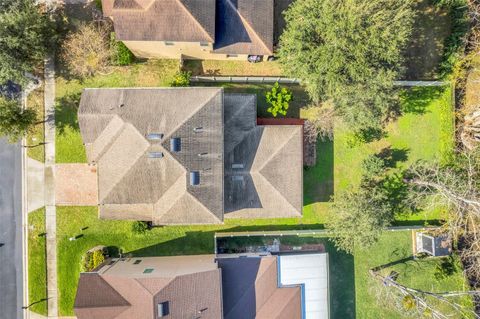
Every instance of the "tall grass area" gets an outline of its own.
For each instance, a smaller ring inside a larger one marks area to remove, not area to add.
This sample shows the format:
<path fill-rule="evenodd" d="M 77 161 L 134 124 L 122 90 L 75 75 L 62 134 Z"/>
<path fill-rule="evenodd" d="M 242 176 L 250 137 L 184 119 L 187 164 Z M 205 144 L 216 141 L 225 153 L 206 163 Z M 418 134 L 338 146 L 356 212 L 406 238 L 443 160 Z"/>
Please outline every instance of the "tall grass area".
<path fill-rule="evenodd" d="M 27 155 L 31 158 L 44 163 L 45 151 L 44 140 L 44 126 L 45 128 L 44 119 L 44 87 L 43 82 L 41 86 L 29 94 L 27 98 L 27 107 L 33 109 L 37 114 L 37 123 L 27 135 L 26 139 L 27 151 Z"/>
<path fill-rule="evenodd" d="M 33 212 L 29 213 L 28 220 L 29 229 L 28 236 L 28 276 L 29 298 L 29 310 L 43 315 L 47 315 L 47 283 L 46 260 L 45 209 L 42 208 Z"/>

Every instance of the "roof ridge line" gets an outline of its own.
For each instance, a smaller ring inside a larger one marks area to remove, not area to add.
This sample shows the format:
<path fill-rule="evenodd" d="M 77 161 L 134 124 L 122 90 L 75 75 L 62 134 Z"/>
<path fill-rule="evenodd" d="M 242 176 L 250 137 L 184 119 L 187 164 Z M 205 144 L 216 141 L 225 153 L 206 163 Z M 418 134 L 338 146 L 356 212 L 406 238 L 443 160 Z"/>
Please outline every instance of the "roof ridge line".
<path fill-rule="evenodd" d="M 147 287 L 138 280 L 141 279 L 148 279 L 146 278 L 132 278 L 140 285 L 153 297 L 157 294 L 158 294 L 159 291 L 158 290 L 155 294 L 151 293 Z M 169 280 L 166 284 L 160 291 L 162 290 L 170 284 L 176 277 L 176 276 L 172 278 L 169 278 Z"/>
<path fill-rule="evenodd" d="M 276 192 L 279 196 L 281 198 L 287 203 L 294 212 L 297 212 L 297 210 L 293 204 L 283 196 L 280 192 L 275 186 L 270 183 L 270 181 L 259 172 L 252 172 L 250 173 L 252 177 L 257 175 L 264 180 L 266 184 L 272 188 L 274 192 Z M 295 216 L 291 216 L 289 217 L 293 217 Z M 255 182 L 254 183 L 255 185 Z M 301 215 L 300 216 L 301 218 Z"/>
<path fill-rule="evenodd" d="M 262 164 L 258 169 L 253 172 L 257 172 L 263 176 L 263 175 L 261 172 L 262 169 L 271 161 L 273 157 L 277 155 L 280 150 L 292 139 L 295 133 L 295 131 L 293 131 L 288 138 L 273 152 L 270 155 Z M 264 127 L 269 126 L 270 125 L 261 125 L 262 126 Z M 277 126 L 275 125 L 271 125 L 270 126 Z"/>
<path fill-rule="evenodd" d="M 210 35 L 205 29 L 193 15 L 187 7 L 183 4 L 181 0 L 176 0 L 176 1 L 187 13 L 194 21 L 207 36 L 212 42 L 213 44 L 214 40 Z M 155 3 L 156 0 L 154 0 Z"/>
<path fill-rule="evenodd" d="M 168 211 L 168 210 L 172 208 L 174 204 L 178 202 L 178 201 L 184 194 L 184 193 L 179 196 L 177 196 L 176 200 L 171 203 L 166 211 L 165 211 L 160 215 L 159 215 L 157 219 L 159 219 L 165 215 Z M 185 175 L 183 174 L 182 173 L 172 185 L 174 185 L 180 180 L 185 178 Z M 153 214 L 155 214 L 155 207 L 158 203 L 163 197 L 163 194 L 158 201 L 157 199 L 157 202 L 153 204 Z M 179 162 L 178 164 L 185 170 L 185 174 L 186 174 L 186 170 Z M 173 156 L 172 157 L 173 159 L 178 162 Z M 168 192 L 171 188 L 171 187 L 166 191 Z M 185 192 L 188 192 L 187 188 L 186 190 L 185 188 Z M 154 219 L 153 217 L 152 220 Z"/>
<path fill-rule="evenodd" d="M 93 145 L 111 123 L 111 122 L 117 118 L 121 120 L 122 121 L 122 125 L 120 128 L 110 140 L 97 155 L 97 159 L 96 163 L 98 163 L 98 161 L 112 145 L 113 143 L 118 137 L 124 129 L 124 128 L 127 123 L 117 114 L 113 114 L 113 115 L 105 128 L 91 144 L 93 147 Z M 102 116 L 104 114 L 90 114 L 93 116 L 98 116 L 98 115 Z"/>
<path fill-rule="evenodd" d="M 209 213 L 213 216 L 218 220 L 221 222 L 224 222 L 223 218 L 222 219 L 218 218 L 218 216 L 217 216 L 201 202 L 193 195 L 188 191 L 188 189 L 187 187 L 186 194 L 188 194 L 190 196 Z M 223 216 L 223 214 L 222 213 L 222 218 Z"/>
<path fill-rule="evenodd" d="M 111 192 L 123 179 L 133 168 L 140 158 L 144 155 L 146 150 L 135 160 L 135 161 L 129 168 L 129 169 L 124 172 L 117 181 L 109 190 L 104 198 L 105 199 Z M 135 129 L 133 130 L 145 140 L 145 136 L 143 136 L 133 124 L 124 121 L 124 125 L 122 130 L 120 130 L 120 133 L 124 131 L 126 126 L 129 125 Z M 116 135 L 116 138 L 111 140 L 114 141 L 118 140 L 118 135 Z M 110 146 L 110 148 L 113 144 L 113 141 Z M 152 216 L 153 214 L 153 209 L 152 210 Z M 100 203 L 100 198 L 98 200 Z M 99 176 L 99 174 L 96 175 Z M 153 203 L 152 206 L 153 207 Z"/>
<path fill-rule="evenodd" d="M 269 53 L 273 54 L 273 53 L 263 40 L 260 37 L 250 24 L 243 16 L 235 7 L 231 1 L 232 0 L 226 0 L 229 4 L 232 9 L 236 11 L 240 18 L 248 28 L 255 36 Z"/>

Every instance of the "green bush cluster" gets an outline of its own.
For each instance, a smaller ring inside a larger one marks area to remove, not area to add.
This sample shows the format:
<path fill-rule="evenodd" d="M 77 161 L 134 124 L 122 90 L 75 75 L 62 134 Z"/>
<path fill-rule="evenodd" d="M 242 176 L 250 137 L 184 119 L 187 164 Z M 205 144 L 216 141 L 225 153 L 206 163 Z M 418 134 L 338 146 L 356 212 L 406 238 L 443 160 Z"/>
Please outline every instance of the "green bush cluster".
<path fill-rule="evenodd" d="M 288 88 L 284 87 L 280 88 L 279 84 L 280 83 L 276 82 L 270 91 L 266 93 L 266 102 L 271 106 L 267 108 L 267 112 L 271 113 L 275 118 L 279 112 L 282 116 L 286 116 L 289 107 L 289 103 L 293 98 L 293 94 Z"/>
<path fill-rule="evenodd" d="M 122 41 L 117 41 L 115 35 L 112 31 L 111 36 L 111 45 L 113 57 L 113 64 L 123 66 L 132 64 L 135 60 L 135 56 Z"/>
<path fill-rule="evenodd" d="M 82 263 L 82 270 L 88 272 L 93 270 L 99 266 L 105 261 L 105 257 L 102 249 L 99 249 L 92 252 L 88 252 L 84 255 Z"/>
<path fill-rule="evenodd" d="M 173 80 L 170 84 L 173 87 L 186 87 L 190 86 L 190 81 L 192 73 L 188 71 L 180 71 L 176 73 Z"/>
<path fill-rule="evenodd" d="M 144 234 L 149 228 L 148 224 L 146 222 L 142 221 L 134 221 L 132 225 L 132 232 L 135 234 Z"/>

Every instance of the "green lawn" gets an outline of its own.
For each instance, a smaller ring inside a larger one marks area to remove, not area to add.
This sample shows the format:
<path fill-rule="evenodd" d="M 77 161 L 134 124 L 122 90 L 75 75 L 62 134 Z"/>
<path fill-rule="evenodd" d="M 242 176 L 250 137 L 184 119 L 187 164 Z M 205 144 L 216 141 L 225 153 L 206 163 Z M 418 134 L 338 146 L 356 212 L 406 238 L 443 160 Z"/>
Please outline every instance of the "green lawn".
<path fill-rule="evenodd" d="M 27 107 L 33 109 L 37 114 L 37 120 L 38 122 L 27 135 L 26 140 L 28 148 L 27 149 L 27 155 L 31 158 L 44 163 L 44 152 L 45 148 L 44 143 L 44 99 L 44 95 L 43 83 L 42 86 L 30 93 L 27 99 Z"/>
<path fill-rule="evenodd" d="M 58 274 L 60 315 L 73 315 L 73 305 L 80 268 L 81 257 L 90 248 L 101 245 L 119 248 L 124 253 L 131 256 L 152 256 L 198 254 L 210 254 L 214 252 L 214 233 L 220 231 L 274 230 L 308 228 L 317 228 L 318 225 L 297 225 L 299 221 L 289 220 L 275 220 L 255 221 L 255 226 L 237 221 L 227 221 L 225 225 L 213 226 L 158 227 L 143 235 L 136 235 L 131 232 L 131 222 L 98 220 L 96 207 L 57 207 Z M 378 244 L 365 251 L 358 251 L 352 256 L 336 251 L 332 243 L 325 238 L 301 238 L 309 242 L 323 242 L 330 254 L 331 305 L 335 318 L 354 318 L 354 312 L 357 318 L 401 318 L 396 313 L 376 304 L 373 292 L 369 288 L 371 284 L 368 273 L 368 269 L 411 257 L 411 233 L 407 231 L 385 233 Z M 438 261 L 429 261 L 421 260 L 420 262 L 402 261 L 393 267 L 400 272 L 399 281 L 417 288 L 438 290 L 463 290 L 465 284 L 461 272 L 455 273 L 454 277 L 438 282 L 432 282 L 432 270 Z M 84 236 L 72 242 L 67 238 L 81 234 Z"/>
<path fill-rule="evenodd" d="M 29 213 L 28 220 L 29 229 L 28 236 L 28 258 L 29 262 L 28 267 L 28 281 L 30 310 L 43 315 L 47 315 L 47 301 L 46 262 L 46 249 L 45 226 L 45 211 L 43 208 L 36 211 Z"/>
<path fill-rule="evenodd" d="M 391 231 L 385 233 L 377 244 L 365 251 L 356 251 L 354 255 L 355 269 L 355 282 L 356 318 L 382 319 L 387 318 L 392 319 L 405 318 L 389 307 L 390 303 L 386 300 L 381 300 L 384 304 L 377 302 L 376 285 L 372 280 L 368 272 L 369 269 L 392 263 L 393 265 L 381 270 L 387 274 L 393 270 L 399 272 L 398 282 L 413 288 L 434 292 L 455 291 L 465 291 L 469 290 L 468 285 L 460 268 L 452 275 L 444 279 L 438 280 L 434 277 L 434 271 L 436 266 L 442 259 L 425 259 L 411 260 L 412 252 L 411 231 Z M 461 303 L 473 307 L 472 302 L 469 297 L 461 298 Z"/>
<path fill-rule="evenodd" d="M 84 88 L 139 87 L 145 87 L 168 86 L 179 67 L 177 60 L 149 60 L 148 62 L 136 63 L 132 66 L 116 68 L 111 74 L 97 76 L 83 80 L 71 79 L 61 70 L 57 71 L 60 75 L 56 78 L 56 112 L 55 117 L 57 133 L 56 140 L 56 163 L 83 163 L 87 161 L 85 151 L 79 129 L 77 116 L 77 112 L 81 93 Z"/>
<path fill-rule="evenodd" d="M 138 256 L 152 256 L 214 253 L 213 235 L 215 231 L 229 231 L 275 230 L 288 229 L 320 229 L 325 221 L 319 216 L 314 216 L 307 212 L 302 219 L 294 218 L 283 219 L 245 220 L 226 220 L 225 225 L 199 226 L 179 226 L 157 227 L 144 235 L 134 235 L 131 231 L 132 222 L 126 221 L 98 220 L 96 207 L 57 207 L 57 219 L 58 279 L 60 299 L 59 303 L 61 315 L 73 315 L 73 305 L 80 268 L 80 261 L 83 254 L 89 249 L 98 245 L 119 247 L 123 252 Z M 72 242 L 69 237 L 84 234 L 81 238 Z M 84 231 L 80 229 L 87 227 Z"/>

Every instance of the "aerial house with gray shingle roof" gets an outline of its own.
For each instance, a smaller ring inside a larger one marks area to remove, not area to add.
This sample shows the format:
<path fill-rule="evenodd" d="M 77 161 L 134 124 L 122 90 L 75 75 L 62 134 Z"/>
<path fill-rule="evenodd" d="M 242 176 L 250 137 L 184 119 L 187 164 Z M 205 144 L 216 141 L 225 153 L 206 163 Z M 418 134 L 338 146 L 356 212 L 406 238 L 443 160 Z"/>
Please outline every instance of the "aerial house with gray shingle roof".
<path fill-rule="evenodd" d="M 198 88 L 136 88 L 114 89 L 87 89 L 83 92 L 78 113 L 79 125 L 86 149 L 88 161 L 97 166 L 99 211 L 99 218 L 150 221 L 157 225 L 182 224 L 211 224 L 222 223 L 225 218 L 264 218 L 301 216 L 303 203 L 302 125 L 256 125 L 256 96 L 251 94 L 224 94 L 222 88 Z"/>
<path fill-rule="evenodd" d="M 246 60 L 249 55 L 258 55 L 266 57 L 273 55 L 274 21 L 274 0 L 102 0 L 103 13 L 112 19 L 117 39 L 123 41 L 128 48 L 137 56 L 146 58 L 157 57 L 195 59 L 221 59 Z"/>

